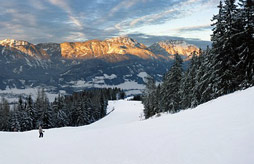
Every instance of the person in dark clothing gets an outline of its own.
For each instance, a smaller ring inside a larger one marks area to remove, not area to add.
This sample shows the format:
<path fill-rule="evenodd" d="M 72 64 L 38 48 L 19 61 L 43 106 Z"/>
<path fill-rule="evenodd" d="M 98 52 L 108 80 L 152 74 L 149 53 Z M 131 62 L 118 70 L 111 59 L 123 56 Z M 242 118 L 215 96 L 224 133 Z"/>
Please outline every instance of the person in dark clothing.
<path fill-rule="evenodd" d="M 43 136 L 43 132 L 44 132 L 41 126 L 39 126 L 39 138 L 42 138 Z"/>

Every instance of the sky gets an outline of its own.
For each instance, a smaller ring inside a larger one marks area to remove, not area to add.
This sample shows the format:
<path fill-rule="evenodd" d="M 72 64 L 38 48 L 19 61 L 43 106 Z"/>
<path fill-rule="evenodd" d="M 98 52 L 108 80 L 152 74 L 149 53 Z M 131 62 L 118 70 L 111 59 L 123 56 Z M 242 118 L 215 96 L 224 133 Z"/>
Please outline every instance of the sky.
<path fill-rule="evenodd" d="M 0 11 L 0 40 L 8 38 L 12 39 L 25 40 L 33 43 L 52 42 L 60 43 L 67 41 L 84 41 L 94 39 L 98 39 L 102 40 L 117 36 L 132 36 L 139 41 L 143 39 L 152 40 L 155 38 L 185 38 L 195 40 L 200 40 L 209 41 L 211 33 L 211 17 L 218 12 L 217 6 L 220 0 L 1 0 Z"/>

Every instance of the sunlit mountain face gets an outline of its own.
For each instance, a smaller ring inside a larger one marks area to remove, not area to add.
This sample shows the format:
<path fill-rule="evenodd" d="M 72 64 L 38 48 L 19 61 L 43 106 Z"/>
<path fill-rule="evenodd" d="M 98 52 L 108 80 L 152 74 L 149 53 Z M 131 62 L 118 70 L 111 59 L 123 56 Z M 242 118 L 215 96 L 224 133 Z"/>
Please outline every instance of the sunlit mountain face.
<path fill-rule="evenodd" d="M 110 62 L 127 60 L 131 58 L 128 56 L 134 56 L 143 59 L 161 59 L 159 58 L 173 59 L 173 54 L 179 54 L 186 58 L 192 55 L 194 51 L 198 54 L 199 48 L 194 45 L 188 44 L 184 41 L 175 40 L 167 41 L 162 41 L 155 43 L 149 47 L 145 46 L 144 44 L 140 43 L 133 39 L 128 37 L 114 37 L 116 38 L 107 39 L 102 41 L 100 40 L 91 40 L 83 42 L 66 42 L 58 44 L 56 43 L 42 43 L 35 45 L 26 41 L 11 39 L 7 39 L 0 41 L 0 45 L 4 47 L 3 54 L 6 49 L 13 51 L 17 51 L 36 58 L 41 59 L 48 59 L 51 57 L 56 57 L 56 56 L 67 59 L 86 59 L 101 58 L 106 60 Z M 113 60 L 114 57 L 117 60 Z"/>
<path fill-rule="evenodd" d="M 194 45 L 181 41 L 163 41 L 155 43 L 152 46 L 148 47 L 132 38 L 122 36 L 104 40 L 91 40 L 83 42 L 46 43 L 34 44 L 21 40 L 7 39 L 0 41 L 0 60 L 2 73 L 0 79 L 0 85 L 1 89 L 12 88 L 24 88 L 41 86 L 53 88 L 53 90 L 60 90 L 62 89 L 72 91 L 84 89 L 85 88 L 118 86 L 128 90 L 134 89 L 138 93 L 144 86 L 144 80 L 145 76 L 150 75 L 154 77 L 158 82 L 161 81 L 164 74 L 170 67 L 174 60 L 173 55 L 177 54 L 181 55 L 184 60 L 188 61 L 194 52 L 199 53 L 199 48 Z"/>

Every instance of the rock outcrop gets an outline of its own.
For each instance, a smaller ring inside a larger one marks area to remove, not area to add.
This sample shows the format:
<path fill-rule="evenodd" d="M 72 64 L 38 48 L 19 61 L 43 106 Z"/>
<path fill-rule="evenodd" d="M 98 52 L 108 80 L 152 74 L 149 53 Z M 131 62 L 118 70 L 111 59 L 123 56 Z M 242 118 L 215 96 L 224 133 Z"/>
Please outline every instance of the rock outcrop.
<path fill-rule="evenodd" d="M 188 60 L 192 57 L 194 52 L 198 55 L 200 54 L 200 52 L 199 48 L 193 45 L 189 44 L 188 44 L 184 41 L 172 40 L 170 41 L 163 41 L 155 43 L 149 47 L 150 51 L 154 53 L 156 55 L 163 58 L 168 59 L 172 59 L 174 58 L 174 54 L 179 54 L 184 60 Z"/>

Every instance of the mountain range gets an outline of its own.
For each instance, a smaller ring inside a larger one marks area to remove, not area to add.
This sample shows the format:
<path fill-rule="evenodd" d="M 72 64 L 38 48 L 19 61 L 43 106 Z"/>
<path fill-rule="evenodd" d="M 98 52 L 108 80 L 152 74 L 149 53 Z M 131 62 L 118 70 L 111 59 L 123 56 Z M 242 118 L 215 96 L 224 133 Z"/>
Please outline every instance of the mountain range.
<path fill-rule="evenodd" d="M 81 90 L 85 88 L 114 86 L 122 88 L 126 90 L 139 90 L 143 88 L 144 78 L 148 74 L 154 77 L 157 81 L 161 81 L 164 73 L 169 69 L 174 59 L 174 54 L 180 54 L 186 62 L 193 56 L 194 51 L 198 54 L 200 51 L 196 45 L 189 44 L 184 41 L 174 40 L 157 42 L 148 47 L 129 37 L 117 37 L 104 40 L 91 40 L 82 42 L 47 43 L 33 44 L 26 41 L 11 39 L 0 40 L 0 67 L 1 71 L 0 78 L 0 89 L 13 88 L 24 88 L 41 86 L 58 90 L 74 91 Z"/>

